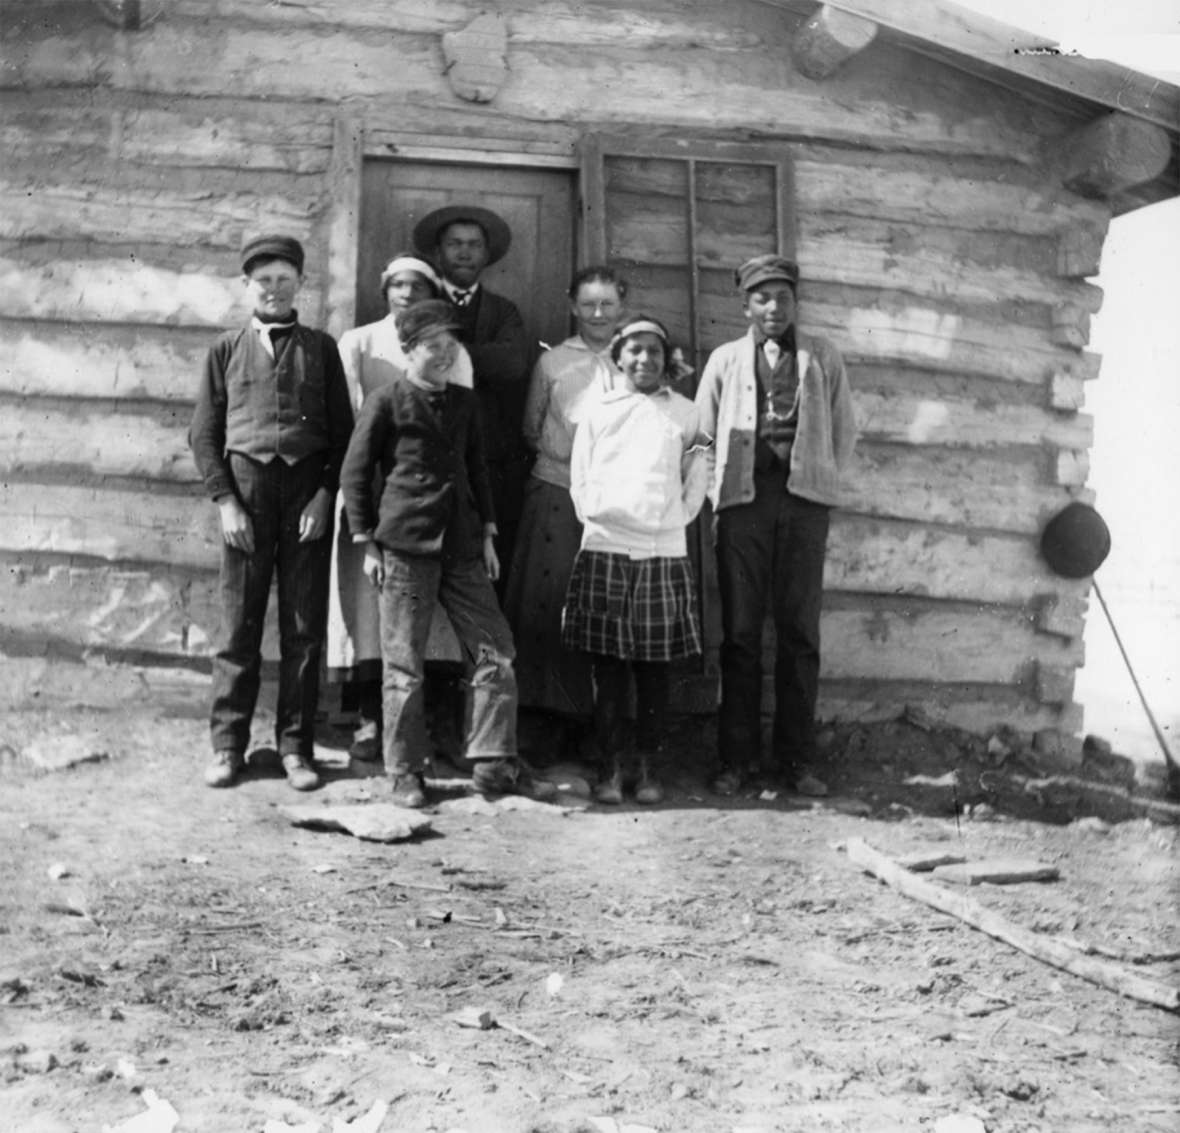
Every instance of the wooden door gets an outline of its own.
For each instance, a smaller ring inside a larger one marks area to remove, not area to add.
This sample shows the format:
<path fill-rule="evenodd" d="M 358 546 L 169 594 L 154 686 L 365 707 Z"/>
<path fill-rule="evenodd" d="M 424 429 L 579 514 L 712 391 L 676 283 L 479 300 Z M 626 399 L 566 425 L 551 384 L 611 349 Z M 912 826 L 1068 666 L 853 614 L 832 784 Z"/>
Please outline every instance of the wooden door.
<path fill-rule="evenodd" d="M 361 325 L 378 319 L 387 313 L 378 286 L 381 269 L 398 251 L 413 251 L 412 231 L 417 222 L 434 209 L 450 204 L 473 204 L 493 210 L 509 223 L 513 242 L 505 258 L 485 270 L 480 281 L 491 290 L 511 298 L 519 308 L 530 336 L 550 344 L 559 342 L 571 332 L 566 293 L 575 258 L 575 175 L 570 171 L 367 158 L 363 168 L 360 248 L 358 253 L 357 322 Z"/>

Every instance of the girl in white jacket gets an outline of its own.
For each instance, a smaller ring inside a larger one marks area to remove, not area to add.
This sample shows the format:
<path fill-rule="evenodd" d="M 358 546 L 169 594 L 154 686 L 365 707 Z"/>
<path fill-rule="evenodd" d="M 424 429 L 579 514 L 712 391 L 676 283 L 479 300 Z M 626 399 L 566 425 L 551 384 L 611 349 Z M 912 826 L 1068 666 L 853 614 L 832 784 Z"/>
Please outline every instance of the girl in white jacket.
<path fill-rule="evenodd" d="M 695 585 L 684 531 L 703 505 L 712 456 L 700 431 L 697 407 L 667 385 L 678 363 L 663 324 L 642 314 L 624 323 L 612 342 L 611 355 L 624 377 L 618 388 L 604 395 L 578 426 L 571 459 L 571 496 L 584 532 L 563 608 L 563 646 L 591 654 L 593 664 L 595 729 L 605 771 L 595 795 L 600 803 L 622 802 L 625 717 L 629 679 L 635 678 L 639 767 L 636 802 L 660 803 L 664 792 L 653 770 L 653 760 L 662 750 L 668 698 L 669 663 L 701 653 L 701 638 Z"/>

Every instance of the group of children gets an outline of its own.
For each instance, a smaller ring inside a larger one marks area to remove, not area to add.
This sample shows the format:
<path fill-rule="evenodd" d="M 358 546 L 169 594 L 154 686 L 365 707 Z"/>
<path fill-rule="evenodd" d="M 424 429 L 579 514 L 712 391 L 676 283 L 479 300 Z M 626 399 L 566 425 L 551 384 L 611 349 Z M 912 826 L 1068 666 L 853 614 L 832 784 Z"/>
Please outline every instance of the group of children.
<path fill-rule="evenodd" d="M 745 447 L 784 439 L 773 415 L 795 417 L 779 488 L 789 498 L 790 442 L 809 431 L 799 421 L 800 399 L 823 395 L 843 415 L 848 409 L 842 363 L 832 389 L 810 390 L 807 358 L 800 352 L 794 391 L 784 401 L 772 371 L 753 373 L 759 392 L 747 407 L 742 374 L 728 387 L 707 367 L 696 404 L 670 388 L 680 360 L 663 323 L 648 316 L 621 317 L 626 287 L 607 267 L 580 271 L 569 292 L 579 333 L 538 362 L 526 414 L 525 438 L 538 452 L 506 598 L 512 629 L 492 587 L 504 568 L 496 552 L 497 524 L 480 415 L 453 305 L 442 298 L 431 265 L 410 255 L 396 257 L 381 276 L 390 318 L 344 336 L 345 351 L 360 350 L 373 372 L 359 382 L 356 361 L 346 371 L 332 338 L 301 325 L 293 305 L 302 279 L 303 249 L 291 237 L 271 236 L 252 241 L 243 251 L 242 269 L 253 312 L 249 327 L 222 335 L 209 353 L 190 435 L 195 458 L 221 518 L 223 631 L 214 660 L 210 786 L 229 786 L 242 771 L 259 681 L 262 627 L 272 573 L 277 571 L 281 652 L 276 740 L 291 786 L 303 790 L 319 784 L 311 754 L 321 648 L 328 604 L 334 502 L 339 487 L 346 548 L 333 567 L 333 620 L 343 625 L 360 680 L 362 721 L 381 753 L 396 803 L 417 808 L 428 803 L 423 771 L 431 747 L 425 703 L 425 655 L 435 608 L 445 609 L 461 646 L 466 672 L 465 750 L 478 792 L 552 797 L 555 787 L 533 773 L 517 752 L 516 633 L 532 645 L 525 679 L 546 682 L 575 658 L 564 695 L 580 707 L 589 701 L 603 767 L 595 798 L 617 804 L 632 778 L 624 764 L 629 686 L 635 686 L 636 801 L 651 804 L 664 798 L 656 770 L 665 735 L 670 663 L 702 652 L 697 595 L 684 532 L 710 494 L 716 508 L 749 503 Z M 798 272 L 780 257 L 760 257 L 762 273 L 746 271 L 751 288 L 786 279 L 793 293 Z M 722 749 L 719 791 L 739 785 L 722 779 L 749 760 Z M 748 672 L 740 671 L 736 693 L 748 712 Z M 550 531 L 560 531 L 556 556 L 549 552 Z M 828 500 L 802 501 L 826 515 Z M 839 357 L 832 350 L 822 361 L 832 371 Z M 838 440 L 841 462 L 851 446 Z"/>

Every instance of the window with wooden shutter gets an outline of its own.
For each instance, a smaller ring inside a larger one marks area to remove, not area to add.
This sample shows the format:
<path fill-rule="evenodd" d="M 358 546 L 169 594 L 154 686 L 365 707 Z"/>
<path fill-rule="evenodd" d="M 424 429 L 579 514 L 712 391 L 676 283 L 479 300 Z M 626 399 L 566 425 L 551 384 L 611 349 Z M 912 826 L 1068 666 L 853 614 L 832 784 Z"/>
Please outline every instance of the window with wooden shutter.
<path fill-rule="evenodd" d="M 649 313 L 664 322 L 696 372 L 680 391 L 690 396 L 709 353 L 721 343 L 744 335 L 747 326 L 734 280 L 734 269 L 749 257 L 772 252 L 795 258 L 794 187 L 791 158 L 783 146 L 589 134 L 582 141 L 581 228 L 580 263 L 608 264 L 620 272 L 630 284 L 628 310 Z M 720 619 L 711 518 L 707 510 L 689 531 L 690 554 L 698 582 L 705 646 L 703 664 L 682 668 L 674 687 L 674 706 L 683 711 L 712 711 L 716 704 Z"/>
<path fill-rule="evenodd" d="M 734 268 L 751 256 L 774 252 L 794 258 L 795 238 L 793 173 L 790 157 L 784 146 L 698 141 L 675 141 L 592 134 L 582 140 L 582 263 L 608 263 L 623 273 L 631 285 L 630 310 L 643 310 L 663 320 L 698 372 L 712 348 L 745 332 L 746 325 L 733 281 Z"/>

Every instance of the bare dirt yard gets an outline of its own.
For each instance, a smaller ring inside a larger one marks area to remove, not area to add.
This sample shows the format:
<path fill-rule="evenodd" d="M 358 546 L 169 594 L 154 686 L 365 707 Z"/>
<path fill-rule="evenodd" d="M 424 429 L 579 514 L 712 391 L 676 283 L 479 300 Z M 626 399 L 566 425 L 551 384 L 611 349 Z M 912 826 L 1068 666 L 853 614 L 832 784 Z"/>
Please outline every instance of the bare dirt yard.
<path fill-rule="evenodd" d="M 1041 939 L 1063 939 L 1161 987 L 1180 987 L 1176 809 L 1121 788 L 1050 779 L 1033 755 L 904 722 L 828 729 L 823 735 L 833 796 L 818 803 L 756 791 L 725 801 L 707 791 L 708 725 L 687 720 L 668 746 L 669 801 L 656 809 L 587 807 L 575 766 L 554 769 L 569 789 L 558 807 L 478 806 L 452 771 L 430 832 L 393 844 L 291 825 L 284 805 L 380 801 L 384 780 L 349 771 L 343 731 L 323 730 L 329 785 L 296 797 L 262 752 L 244 783 L 217 793 L 200 784 L 207 743 L 203 721 L 155 715 L 146 707 L 116 713 L 30 712 L 0 716 L 0 1129 L 7 1131 L 339 1131 L 509 1133 L 802 1130 L 1173 1131 L 1180 1125 L 1179 1016 L 1052 967 L 884 884 L 848 859 L 847 844 L 858 837 L 892 858 L 931 849 L 975 860 L 1021 857 L 1058 868 L 1058 881 L 952 888 Z"/>

